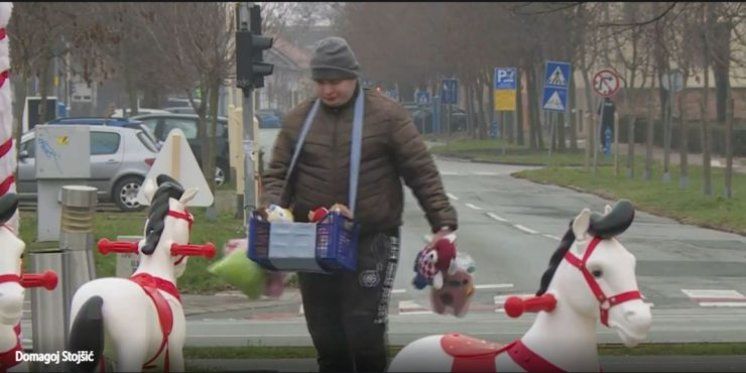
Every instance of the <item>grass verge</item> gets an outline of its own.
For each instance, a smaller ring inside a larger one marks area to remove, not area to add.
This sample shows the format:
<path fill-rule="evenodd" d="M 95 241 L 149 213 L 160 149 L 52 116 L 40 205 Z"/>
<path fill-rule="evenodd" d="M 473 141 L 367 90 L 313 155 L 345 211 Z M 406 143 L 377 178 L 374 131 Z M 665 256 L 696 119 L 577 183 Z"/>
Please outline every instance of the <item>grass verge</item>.
<path fill-rule="evenodd" d="M 620 344 L 601 344 L 598 349 L 600 355 L 609 356 L 671 355 L 746 355 L 746 343 L 661 343 L 659 344 L 641 344 L 634 348 L 628 348 Z M 246 347 L 190 347 L 184 348 L 185 359 L 291 359 L 316 358 L 315 348 L 309 346 L 295 347 L 248 346 Z M 395 356 L 403 346 L 389 346 L 389 357 Z"/>

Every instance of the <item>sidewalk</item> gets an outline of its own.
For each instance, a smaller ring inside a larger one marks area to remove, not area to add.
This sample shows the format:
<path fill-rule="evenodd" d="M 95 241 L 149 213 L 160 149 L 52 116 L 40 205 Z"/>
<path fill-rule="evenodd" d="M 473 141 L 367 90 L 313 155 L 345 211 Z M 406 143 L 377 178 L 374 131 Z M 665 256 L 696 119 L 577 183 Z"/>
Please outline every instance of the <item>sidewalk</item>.
<path fill-rule="evenodd" d="M 242 310 L 253 310 L 265 308 L 271 308 L 291 304 L 296 304 L 301 300 L 299 290 L 295 288 L 286 288 L 280 298 L 274 299 L 262 296 L 260 299 L 252 300 L 239 291 L 226 291 L 214 294 L 207 295 L 197 294 L 182 294 L 181 296 L 186 316 L 191 316 L 209 313 Z"/>

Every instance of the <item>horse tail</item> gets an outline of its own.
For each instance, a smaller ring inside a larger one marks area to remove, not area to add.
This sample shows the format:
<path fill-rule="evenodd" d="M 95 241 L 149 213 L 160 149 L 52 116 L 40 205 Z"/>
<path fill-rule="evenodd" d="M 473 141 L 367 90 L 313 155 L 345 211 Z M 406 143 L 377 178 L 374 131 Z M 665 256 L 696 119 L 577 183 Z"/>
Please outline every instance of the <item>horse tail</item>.
<path fill-rule="evenodd" d="M 93 353 L 93 361 L 82 361 L 79 363 L 69 362 L 68 371 L 75 372 L 94 372 L 102 357 L 104 346 L 104 330 L 102 309 L 103 305 L 103 299 L 99 296 L 93 296 L 84 303 L 77 314 L 71 328 L 69 337 L 67 350 L 73 353 L 84 351 Z"/>

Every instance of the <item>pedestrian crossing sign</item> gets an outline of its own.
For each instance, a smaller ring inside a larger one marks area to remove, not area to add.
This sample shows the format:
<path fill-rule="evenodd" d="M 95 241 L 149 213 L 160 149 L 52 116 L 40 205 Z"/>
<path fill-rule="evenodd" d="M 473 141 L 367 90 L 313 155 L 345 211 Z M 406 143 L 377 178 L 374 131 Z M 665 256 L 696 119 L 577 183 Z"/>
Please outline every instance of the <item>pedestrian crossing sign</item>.
<path fill-rule="evenodd" d="M 570 63 L 553 61 L 547 61 L 546 66 L 545 73 L 544 86 L 547 87 L 562 88 L 567 89 L 571 78 L 571 68 Z"/>
<path fill-rule="evenodd" d="M 544 88 L 542 104 L 542 108 L 546 110 L 562 112 L 566 112 L 568 108 L 567 95 L 570 81 L 572 80 L 571 66 L 568 62 L 547 61 L 545 67 L 544 84 Z"/>
<path fill-rule="evenodd" d="M 542 109 L 547 110 L 565 112 L 567 107 L 567 90 L 549 88 L 544 90 L 544 94 L 542 104 Z"/>

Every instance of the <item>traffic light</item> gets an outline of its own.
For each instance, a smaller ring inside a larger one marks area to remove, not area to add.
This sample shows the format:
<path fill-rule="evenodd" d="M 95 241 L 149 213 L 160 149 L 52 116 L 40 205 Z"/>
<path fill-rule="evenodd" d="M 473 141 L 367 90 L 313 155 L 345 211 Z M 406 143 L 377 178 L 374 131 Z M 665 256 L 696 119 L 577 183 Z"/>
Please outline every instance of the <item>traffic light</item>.
<path fill-rule="evenodd" d="M 242 29 L 236 32 L 237 64 L 237 85 L 241 88 L 260 88 L 264 86 L 264 77 L 273 74 L 273 65 L 263 61 L 263 51 L 271 48 L 273 43 L 273 38 L 261 35 L 261 17 L 259 5 L 255 5 L 250 8 L 250 30 Z"/>

